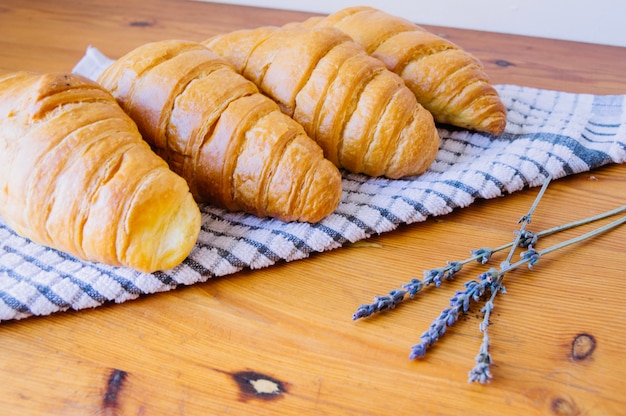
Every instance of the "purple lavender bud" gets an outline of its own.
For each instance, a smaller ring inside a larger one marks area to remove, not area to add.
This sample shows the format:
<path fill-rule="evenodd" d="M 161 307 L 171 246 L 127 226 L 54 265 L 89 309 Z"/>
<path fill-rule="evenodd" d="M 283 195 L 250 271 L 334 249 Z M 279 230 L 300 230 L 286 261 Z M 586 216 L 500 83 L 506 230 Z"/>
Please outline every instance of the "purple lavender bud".
<path fill-rule="evenodd" d="M 373 312 L 372 306 L 368 304 L 365 304 L 358 307 L 356 312 L 353 315 L 353 320 L 358 320 L 356 319 L 364 318 L 370 316 Z"/>
<path fill-rule="evenodd" d="M 394 306 L 401 302 L 404 298 L 407 292 L 404 290 L 398 289 L 396 289 L 389 292 L 390 297 L 391 296 Z"/>
<path fill-rule="evenodd" d="M 459 312 L 457 308 L 451 308 L 448 313 L 446 320 L 446 325 L 450 326 L 456 322 L 458 318 Z"/>
<path fill-rule="evenodd" d="M 470 298 L 469 296 L 465 296 L 463 300 L 463 306 L 462 304 L 463 310 L 463 312 L 467 312 L 469 309 L 469 304 Z"/>
<path fill-rule="evenodd" d="M 518 233 L 520 237 L 518 244 L 519 247 L 524 248 L 531 246 L 536 244 L 538 240 L 538 236 L 530 231 L 526 230 L 524 230 L 520 233 Z"/>
<path fill-rule="evenodd" d="M 409 295 L 412 299 L 418 291 L 419 292 L 422 289 L 424 285 L 423 285 L 422 281 L 416 278 L 413 278 L 408 284 L 404 285 L 403 284 L 403 288 L 407 290 L 409 294 Z"/>
<path fill-rule="evenodd" d="M 482 264 L 486 264 L 491 258 L 493 251 L 489 248 L 484 247 L 486 248 L 481 248 L 477 250 L 471 250 L 471 254 L 474 256 L 480 256 L 475 260 L 478 262 Z"/>
<path fill-rule="evenodd" d="M 486 280 L 491 283 L 492 282 L 496 281 L 500 275 L 500 273 L 497 269 L 492 267 L 488 271 L 481 273 L 478 277 L 479 281 L 484 281 Z"/>
<path fill-rule="evenodd" d="M 426 352 L 426 346 L 422 343 L 420 343 L 415 345 L 411 348 L 411 352 L 408 358 L 412 360 L 418 358 L 422 358 L 425 356 Z"/>
<path fill-rule="evenodd" d="M 462 269 L 462 265 L 461 263 L 457 261 L 452 261 L 454 262 L 449 262 L 447 267 L 448 271 L 446 277 L 447 280 L 453 280 L 453 275 L 460 271 Z"/>
<path fill-rule="evenodd" d="M 477 364 L 469 373 L 468 382 L 478 382 L 484 384 L 492 380 L 492 376 L 488 365 L 482 364 Z"/>
<path fill-rule="evenodd" d="M 435 325 L 434 326 L 433 330 L 435 331 L 436 336 L 435 340 L 437 340 L 446 333 L 446 320 L 447 310 L 444 310 L 444 311 L 437 320 Z"/>
<path fill-rule="evenodd" d="M 529 260 L 528 263 L 528 267 L 531 269 L 538 262 L 540 258 L 540 254 L 531 246 L 528 247 L 530 248 L 526 251 L 521 253 L 521 255 L 522 259 Z"/>
<path fill-rule="evenodd" d="M 441 268 L 436 268 L 429 270 L 424 271 L 424 284 L 428 285 L 433 282 L 435 283 L 436 287 L 440 287 L 442 281 L 446 274 L 447 267 L 439 267 Z"/>

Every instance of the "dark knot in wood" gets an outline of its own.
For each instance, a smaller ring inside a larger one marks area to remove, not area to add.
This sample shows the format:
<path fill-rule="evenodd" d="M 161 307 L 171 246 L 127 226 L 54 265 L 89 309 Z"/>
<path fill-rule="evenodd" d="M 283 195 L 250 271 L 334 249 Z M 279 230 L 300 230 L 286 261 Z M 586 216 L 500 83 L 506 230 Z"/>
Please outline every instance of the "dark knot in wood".
<path fill-rule="evenodd" d="M 577 335 L 573 340 L 571 346 L 571 356 L 573 360 L 578 361 L 584 360 L 590 357 L 593 353 L 596 347 L 596 342 L 595 338 L 591 335 L 584 333 Z"/>

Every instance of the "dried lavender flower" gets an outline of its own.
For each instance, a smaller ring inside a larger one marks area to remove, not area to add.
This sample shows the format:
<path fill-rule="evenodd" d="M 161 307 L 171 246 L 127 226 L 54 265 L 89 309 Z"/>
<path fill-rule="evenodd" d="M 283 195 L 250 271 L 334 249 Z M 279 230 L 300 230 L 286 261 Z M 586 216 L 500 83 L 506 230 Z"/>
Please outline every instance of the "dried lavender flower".
<path fill-rule="evenodd" d="M 524 230 L 520 232 L 519 231 L 515 231 L 520 235 L 520 238 L 518 242 L 518 247 L 525 248 L 536 244 L 540 236 L 527 230 Z"/>
<path fill-rule="evenodd" d="M 479 352 L 475 358 L 476 363 L 468 375 L 468 383 L 477 382 L 484 384 L 491 381 L 493 377 L 490 368 L 493 362 L 492 357 L 489 351 L 489 344 L 490 346 L 489 337 L 485 331 Z"/>
<path fill-rule="evenodd" d="M 425 356 L 427 348 L 433 345 L 446 331 L 446 327 L 452 325 L 458 319 L 459 311 L 463 306 L 456 306 L 451 308 L 447 308 L 442 311 L 438 318 L 435 319 L 427 331 L 423 333 L 420 337 L 421 342 L 413 346 L 410 353 L 409 358 L 412 359 L 420 358 Z"/>
<path fill-rule="evenodd" d="M 400 289 L 391 290 L 387 296 L 375 296 L 373 303 L 361 305 L 353 315 L 353 320 L 363 318 L 382 311 L 395 308 L 399 302 L 403 300 L 407 292 Z"/>
<path fill-rule="evenodd" d="M 414 345 L 411 349 L 409 356 L 410 359 L 422 358 L 426 355 L 426 350 L 432 346 L 445 332 L 447 326 L 451 326 L 457 321 L 460 314 L 469 311 L 470 301 L 478 301 L 484 294 L 487 289 L 491 286 L 491 282 L 487 279 L 483 279 L 478 281 L 472 280 L 465 283 L 465 290 L 457 292 L 450 300 L 450 307 L 443 310 L 440 314 L 431 324 L 428 330 L 423 333 L 420 337 L 420 343 Z"/>
<path fill-rule="evenodd" d="M 505 290 L 501 283 L 505 272 L 511 270 L 511 259 L 517 247 L 521 244 L 529 246 L 537 241 L 537 237 L 524 229 L 530 223 L 535 209 L 546 190 L 552 176 L 548 176 L 534 202 L 526 215 L 517 222 L 522 223 L 510 248 L 509 254 L 506 260 L 502 262 L 499 270 L 492 268 L 478 276 L 479 281 L 470 281 L 465 284 L 466 288 L 465 292 L 458 292 L 451 300 L 451 309 L 456 312 L 455 319 L 449 319 L 450 308 L 444 310 L 440 316 L 432 323 L 430 329 L 420 336 L 421 342 L 413 346 L 410 354 L 410 358 L 424 357 L 427 349 L 445 333 L 445 326 L 453 324 L 461 311 L 468 312 L 470 299 L 478 302 L 488 288 L 491 292 L 491 298 L 481 310 L 484 314 L 484 318 L 480 328 L 484 335 L 480 351 L 476 359 L 477 364 L 470 372 L 470 381 L 476 381 L 485 382 L 491 379 L 490 367 L 492 360 L 489 351 L 489 339 L 487 331 L 489 324 L 489 317 L 493 308 L 493 301 L 498 292 Z M 481 262 L 486 262 L 487 253 L 491 258 L 491 252 L 483 248 L 479 253 L 472 253 L 479 257 Z M 532 260 L 538 261 L 537 253 L 522 259 L 529 262 Z"/>
<path fill-rule="evenodd" d="M 433 284 L 438 288 L 444 280 L 453 280 L 453 276 L 466 264 L 475 260 L 482 264 L 486 264 L 495 252 L 510 248 L 509 253 L 498 269 L 493 267 L 478 275 L 478 280 L 472 280 L 464 284 L 465 290 L 457 292 L 450 300 L 450 307 L 444 309 L 420 337 L 420 342 L 412 347 L 408 358 L 415 359 L 424 357 L 428 349 L 444 335 L 447 327 L 457 322 L 459 315 L 468 311 L 471 301 L 479 302 L 488 290 L 492 294 L 481 310 L 483 317 L 478 329 L 483 333 L 481 345 L 475 360 L 475 365 L 468 374 L 468 381 L 484 384 L 492 380 L 491 366 L 493 361 L 490 351 L 490 338 L 488 334 L 490 323 L 489 319 L 494 308 L 494 300 L 498 292 L 506 293 L 506 288 L 501 284 L 506 273 L 524 264 L 530 269 L 546 254 L 564 247 L 587 239 L 626 223 L 626 216 L 595 230 L 539 251 L 534 248 L 540 237 L 558 232 L 604 218 L 626 210 L 626 205 L 601 214 L 555 227 L 535 234 L 525 229 L 531 221 L 533 213 L 539 201 L 543 195 L 552 177 L 548 176 L 532 206 L 526 215 L 522 216 L 518 222 L 522 224 L 516 232 L 514 241 L 494 249 L 485 247 L 477 250 L 471 250 L 472 256 L 466 260 L 450 262 L 445 266 L 424 271 L 424 279 L 414 278 L 400 289 L 391 290 L 387 296 L 376 296 L 373 303 L 361 305 L 353 315 L 353 319 L 363 318 L 384 310 L 393 309 L 407 297 L 412 298 L 426 286 Z M 511 263 L 514 252 L 519 247 L 529 249 L 520 254 L 521 260 Z"/>
<path fill-rule="evenodd" d="M 462 269 L 463 264 L 467 263 L 468 261 L 460 262 L 462 261 L 451 261 L 453 262 L 448 262 L 446 266 L 424 271 L 424 278 L 422 282 L 424 287 L 434 283 L 436 287 L 439 287 L 443 280 L 453 280 L 453 275 Z"/>
<path fill-rule="evenodd" d="M 414 277 L 409 283 L 402 285 L 402 289 L 395 289 L 391 291 L 385 296 L 375 296 L 373 303 L 360 305 L 353 315 L 353 320 L 368 317 L 376 313 L 395 308 L 399 302 L 403 302 L 407 293 L 411 299 L 426 286 L 433 284 L 438 288 L 444 280 L 452 280 L 452 276 L 459 271 L 460 271 L 464 263 L 456 261 L 454 262 L 448 262 L 447 266 L 424 271 L 424 278 L 421 280 Z M 466 260 L 465 263 L 474 259 Z"/>
<path fill-rule="evenodd" d="M 406 289 L 410 297 L 413 298 L 416 294 L 418 292 L 424 287 L 424 284 L 420 279 L 414 278 L 407 284 L 402 285 L 403 288 Z"/>
<path fill-rule="evenodd" d="M 494 307 L 494 299 L 498 291 L 504 291 L 502 284 L 502 276 L 507 272 L 525 264 L 531 269 L 538 261 L 544 255 L 572 244 L 591 238 L 620 225 L 626 223 L 626 217 L 623 217 L 602 227 L 566 241 L 562 242 L 537 252 L 532 246 L 526 251 L 520 254 L 521 260 L 502 269 L 496 274 L 491 270 L 481 275 L 485 282 L 491 280 L 494 282 L 490 285 L 491 297 L 480 311 L 484 313 L 483 319 L 478 327 L 483 334 L 483 339 L 478 354 L 475 359 L 476 363 L 474 367 L 469 373 L 469 382 L 478 382 L 482 384 L 489 382 L 492 378 L 490 367 L 492 363 L 492 358 L 489 352 L 490 344 L 490 339 L 488 335 L 489 319 Z"/>
<path fill-rule="evenodd" d="M 529 262 L 529 268 L 539 260 L 539 255 L 533 250 L 532 245 L 537 244 L 538 236 L 526 230 L 526 226 L 532 221 L 532 216 L 536 208 L 544 194 L 552 178 L 550 174 L 544 182 L 540 190 L 528 212 L 518 221 L 521 225 L 512 244 L 508 255 L 505 261 L 501 263 L 501 269 L 498 271 L 492 268 L 487 272 L 483 278 L 491 282 L 491 297 L 480 311 L 484 313 L 483 320 L 479 326 L 480 331 L 483 333 L 483 338 L 479 352 L 476 358 L 476 364 L 473 369 L 469 372 L 469 382 L 479 382 L 483 384 L 491 380 L 492 377 L 490 367 L 492 363 L 492 359 L 489 352 L 490 344 L 490 339 L 488 335 L 488 328 L 490 324 L 489 318 L 494 307 L 494 300 L 498 292 L 505 290 L 501 283 L 505 272 L 511 269 L 511 261 L 517 247 L 529 247 L 528 256 L 522 258 Z"/>
<path fill-rule="evenodd" d="M 532 220 L 532 216 L 536 208 L 543 196 L 548 186 L 552 179 L 552 175 L 548 175 L 531 206 L 529 210 L 525 215 L 521 217 L 518 223 L 522 223 L 519 229 L 516 233 L 516 237 L 510 250 L 509 254 L 507 258 L 507 262 L 510 262 L 517 247 L 519 246 L 522 239 L 526 240 L 528 238 L 528 234 L 526 231 L 526 227 Z M 531 238 L 531 242 L 534 237 Z M 528 243 L 526 247 L 529 245 Z"/>
<path fill-rule="evenodd" d="M 471 257 L 461 261 L 451 261 L 445 266 L 424 271 L 424 279 L 413 278 L 407 283 L 402 285 L 402 289 L 395 289 L 389 292 L 389 295 L 383 296 L 375 296 L 373 303 L 360 305 L 353 315 L 353 320 L 368 317 L 376 313 L 395 308 L 397 304 L 406 299 L 406 294 L 410 298 L 414 298 L 416 294 L 424 288 L 433 284 L 438 288 L 444 280 L 453 280 L 454 275 L 462 269 L 463 265 L 475 260 L 479 260 L 488 255 L 490 258 L 492 249 L 484 248 L 474 253 Z M 497 248 L 496 250 L 502 250 L 502 247 L 508 248 L 511 245 L 508 245 Z"/>
<path fill-rule="evenodd" d="M 494 307 L 494 298 L 498 292 L 506 293 L 505 287 L 501 284 L 504 274 L 525 264 L 531 268 L 542 256 L 572 244 L 591 238 L 618 226 L 626 223 L 626 216 L 579 236 L 539 251 L 531 247 L 520 255 L 522 259 L 511 264 L 508 260 L 502 263 L 500 269 L 491 268 L 478 276 L 478 280 L 472 280 L 465 283 L 465 290 L 457 292 L 450 300 L 450 307 L 444 309 L 425 332 L 420 337 L 420 342 L 412 346 L 409 358 L 415 359 L 424 357 L 428 349 L 444 335 L 447 327 L 457 322 L 459 315 L 468 311 L 471 301 L 478 302 L 488 290 L 492 296 L 486 302 L 481 311 L 484 315 L 479 327 L 484 336 L 478 353 L 475 359 L 476 363 L 473 369 L 469 373 L 469 382 L 487 383 L 493 378 L 490 368 L 493 362 L 490 352 L 490 339 L 488 335 L 489 319 Z M 394 290 L 386 297 L 377 297 L 377 302 L 369 305 L 362 305 L 352 318 L 357 319 L 363 316 L 369 316 L 378 310 L 394 308 L 409 292 L 401 290 Z M 406 285 L 408 291 L 420 291 L 424 283 L 418 279 L 413 279 L 410 283 Z M 618 210 L 608 211 L 614 213 L 624 211 L 624 207 Z M 598 219 L 606 217 L 607 213 L 594 217 Z M 587 222 L 579 222 L 579 225 Z"/>
<path fill-rule="evenodd" d="M 492 380 L 492 375 L 490 369 L 490 367 L 493 361 L 489 351 L 490 347 L 490 339 L 488 334 L 488 330 L 490 323 L 489 319 L 494 307 L 493 301 L 497 292 L 492 290 L 491 298 L 486 302 L 481 311 L 484 315 L 482 320 L 479 326 L 479 330 L 483 333 L 483 337 L 479 351 L 475 359 L 476 364 L 468 374 L 468 383 L 477 382 L 484 384 Z"/>
<path fill-rule="evenodd" d="M 604 212 L 600 214 L 550 228 L 536 233 L 526 230 L 520 231 L 516 229 L 515 233 L 520 235 L 519 241 L 517 246 L 523 248 L 531 246 L 535 246 L 540 238 L 583 225 L 609 217 L 626 211 L 626 204 L 615 209 Z M 505 244 L 494 249 L 488 247 L 484 247 L 476 250 L 471 250 L 472 258 L 482 264 L 488 263 L 494 253 L 513 247 L 514 241 Z M 468 263 L 465 260 L 462 264 Z"/>
<path fill-rule="evenodd" d="M 436 287 L 439 287 L 442 281 L 446 275 L 447 270 L 446 267 L 439 267 L 441 268 L 436 268 L 429 270 L 424 271 L 424 285 L 428 285 L 434 283 Z"/>
<path fill-rule="evenodd" d="M 523 259 L 528 259 L 528 266 L 530 269 L 539 261 L 540 257 L 540 255 L 532 246 L 529 246 L 528 250 L 521 253 L 522 260 Z"/>
<path fill-rule="evenodd" d="M 471 254 L 477 259 L 475 260 L 481 264 L 485 264 L 488 263 L 492 256 L 495 251 L 487 247 L 485 247 L 475 250 L 471 250 Z M 508 244 L 505 248 L 509 248 Z"/>

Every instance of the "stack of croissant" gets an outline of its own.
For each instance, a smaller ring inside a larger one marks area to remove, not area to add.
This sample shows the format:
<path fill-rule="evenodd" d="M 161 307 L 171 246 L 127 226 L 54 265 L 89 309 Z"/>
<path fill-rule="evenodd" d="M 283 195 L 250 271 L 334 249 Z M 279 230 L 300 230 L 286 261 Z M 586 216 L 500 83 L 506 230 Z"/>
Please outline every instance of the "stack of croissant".
<path fill-rule="evenodd" d="M 421 174 L 433 162 L 440 144 L 436 123 L 444 123 L 496 135 L 503 133 L 506 111 L 479 61 L 457 46 L 405 20 L 368 7 L 352 7 L 327 16 L 277 27 L 262 27 L 219 35 L 201 42 L 171 40 L 145 44 L 115 61 L 94 82 L 76 74 L 33 74 L 20 72 L 0 78 L 0 214 L 18 234 L 84 259 L 149 272 L 175 267 L 190 253 L 200 232 L 201 216 L 198 205 L 202 203 L 284 221 L 317 222 L 333 212 L 341 200 L 341 170 L 394 179 Z"/>

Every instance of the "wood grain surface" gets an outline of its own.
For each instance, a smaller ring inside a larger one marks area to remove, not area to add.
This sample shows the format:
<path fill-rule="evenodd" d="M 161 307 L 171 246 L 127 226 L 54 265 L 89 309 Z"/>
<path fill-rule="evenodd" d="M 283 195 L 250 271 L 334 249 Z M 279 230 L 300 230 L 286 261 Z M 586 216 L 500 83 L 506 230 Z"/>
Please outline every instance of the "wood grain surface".
<path fill-rule="evenodd" d="M 360 321 L 350 320 L 356 307 L 449 260 L 466 259 L 470 248 L 501 245 L 511 240 L 518 221 L 534 201 L 538 189 L 530 189 L 492 200 L 479 200 L 470 207 L 372 238 L 362 245 L 346 247 L 298 261 L 241 273 L 119 304 L 0 324 L 0 407 L 2 415 L 458 415 L 626 415 L 626 363 L 622 356 L 626 339 L 625 314 L 625 227 L 543 258 L 532 271 L 519 269 L 506 276 L 507 294 L 497 297 L 491 328 L 494 381 L 486 385 L 468 384 L 467 378 L 481 341 L 479 307 L 472 307 L 420 361 L 408 360 L 409 350 L 465 280 L 447 282 L 388 313 Z M 0 70 L 69 71 L 91 43 L 114 58 L 145 42 L 175 38 L 201 41 L 215 34 L 241 28 L 303 20 L 311 14 L 179 0 L 42 1 L 4 0 L 0 6 Z M 494 82 L 596 94 L 626 94 L 626 48 L 621 48 L 428 26 L 481 58 Z M 626 166 L 615 165 L 553 181 L 534 215 L 531 229 L 537 231 L 626 204 Z M 546 238 L 545 247 L 593 228 L 587 226 Z M 469 273 L 483 271 L 476 266 L 468 266 Z"/>

